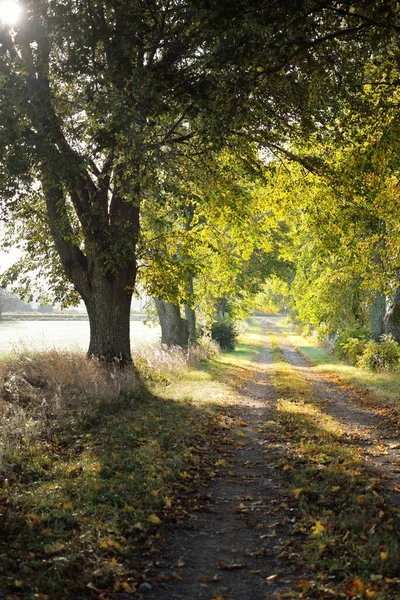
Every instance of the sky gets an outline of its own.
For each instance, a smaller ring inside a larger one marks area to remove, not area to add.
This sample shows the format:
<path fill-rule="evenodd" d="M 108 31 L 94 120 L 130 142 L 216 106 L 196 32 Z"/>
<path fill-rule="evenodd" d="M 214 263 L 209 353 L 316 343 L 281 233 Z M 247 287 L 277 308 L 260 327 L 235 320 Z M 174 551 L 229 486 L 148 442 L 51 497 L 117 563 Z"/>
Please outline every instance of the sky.
<path fill-rule="evenodd" d="M 21 252 L 17 249 L 13 249 L 8 253 L 6 253 L 2 251 L 0 251 L 0 273 L 1 273 L 8 268 L 15 262 L 20 258 Z"/>

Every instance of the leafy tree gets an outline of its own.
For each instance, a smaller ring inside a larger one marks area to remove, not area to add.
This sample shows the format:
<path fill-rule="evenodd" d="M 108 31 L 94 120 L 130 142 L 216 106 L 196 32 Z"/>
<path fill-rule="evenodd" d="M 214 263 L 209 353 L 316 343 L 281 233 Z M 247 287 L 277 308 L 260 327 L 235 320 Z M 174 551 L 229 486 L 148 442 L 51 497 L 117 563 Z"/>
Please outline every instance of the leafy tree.
<path fill-rule="evenodd" d="M 327 333 L 333 332 L 349 326 L 369 324 L 372 337 L 379 339 L 383 332 L 386 295 L 398 297 L 400 214 L 397 192 L 399 178 L 398 91 L 389 79 L 383 83 L 382 65 L 377 72 L 368 64 L 367 73 L 378 85 L 367 84 L 359 100 L 360 111 L 357 115 L 346 110 L 337 126 L 336 138 L 333 130 L 313 146 L 314 161 L 319 155 L 321 159 L 318 171 L 311 172 L 298 163 L 281 168 L 271 165 L 271 195 L 275 197 L 277 218 L 282 218 L 290 225 L 288 241 L 280 250 L 296 264 L 296 273 L 291 289 L 291 308 L 297 318 Z M 384 72 L 396 78 L 394 69 L 389 69 L 390 62 L 386 59 Z M 391 322 L 393 333 L 395 318 L 387 316 L 387 328 Z M 396 315 L 396 300 L 389 315 Z M 303 154 L 303 165 L 307 162 Z"/>
<path fill-rule="evenodd" d="M 156 170 L 174 160 L 188 141 L 197 138 L 204 148 L 216 143 L 221 147 L 229 136 L 249 136 L 273 148 L 285 141 L 300 126 L 306 129 L 319 127 L 333 116 L 336 106 L 326 99 L 336 90 L 345 90 L 350 77 L 358 83 L 359 63 L 394 32 L 395 0 L 372 5 L 366 1 L 345 4 L 327 1 L 296 2 L 196 0 L 171 2 L 167 0 L 26 0 L 23 4 L 25 15 L 12 35 L 4 26 L 0 34 L 0 100 L 2 107 L 0 122 L 0 183 L 4 210 L 27 212 L 33 206 L 31 191 L 36 188 L 43 199 L 43 217 L 68 280 L 87 305 L 91 331 L 89 355 L 130 362 L 129 309 L 136 276 L 141 203 L 157 187 Z"/>

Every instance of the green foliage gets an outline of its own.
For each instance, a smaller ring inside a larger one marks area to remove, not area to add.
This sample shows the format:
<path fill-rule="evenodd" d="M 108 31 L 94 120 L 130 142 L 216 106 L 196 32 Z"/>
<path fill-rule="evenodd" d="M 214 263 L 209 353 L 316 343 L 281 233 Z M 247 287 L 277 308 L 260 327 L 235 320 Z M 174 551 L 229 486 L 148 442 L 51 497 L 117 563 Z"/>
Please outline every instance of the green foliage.
<path fill-rule="evenodd" d="M 262 289 L 257 296 L 255 300 L 256 308 L 265 313 L 273 312 L 271 313 L 279 312 L 285 309 L 287 306 L 290 294 L 289 283 L 281 278 L 273 274 L 271 277 L 269 277 L 262 287 Z"/>
<path fill-rule="evenodd" d="M 390 371 L 400 367 L 400 346 L 390 335 L 383 335 L 380 342 L 370 341 L 366 344 L 365 349 L 358 363 L 361 368 L 365 368 L 374 371 Z"/>
<path fill-rule="evenodd" d="M 234 322 L 228 318 L 226 318 L 214 322 L 212 325 L 211 334 L 212 339 L 216 341 L 220 346 L 222 350 L 232 351 L 235 347 L 238 333 Z"/>
<path fill-rule="evenodd" d="M 341 346 L 342 352 L 346 358 L 347 358 L 351 365 L 356 366 L 360 358 L 363 354 L 366 349 L 368 343 L 365 339 L 359 338 L 355 338 L 349 337 Z"/>
<path fill-rule="evenodd" d="M 355 323 L 340 330 L 337 335 L 335 339 L 335 354 L 339 357 L 348 357 L 349 359 L 347 348 L 346 350 L 346 345 L 349 340 L 361 340 L 367 341 L 369 336 L 367 328 L 360 326 L 360 324 Z M 356 364 L 351 361 L 353 365 Z"/>

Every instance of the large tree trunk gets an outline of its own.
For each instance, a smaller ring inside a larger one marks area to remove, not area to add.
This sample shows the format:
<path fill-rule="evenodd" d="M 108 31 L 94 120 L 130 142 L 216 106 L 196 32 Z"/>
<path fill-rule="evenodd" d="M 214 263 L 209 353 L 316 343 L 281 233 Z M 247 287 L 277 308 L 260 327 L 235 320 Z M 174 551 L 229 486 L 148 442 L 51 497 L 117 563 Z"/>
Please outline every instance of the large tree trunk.
<path fill-rule="evenodd" d="M 67 277 L 73 284 L 85 303 L 88 312 L 90 325 L 90 342 L 88 352 L 88 357 L 97 357 L 108 363 L 113 363 L 122 366 L 132 363 L 130 343 L 130 312 L 132 293 L 136 278 L 137 267 L 135 257 L 124 257 L 121 251 L 120 262 L 116 261 L 111 272 L 104 259 L 102 248 L 91 241 L 87 242 L 88 253 L 85 255 L 79 246 L 71 242 L 74 237 L 72 230 L 66 218 L 63 191 L 61 187 L 53 184 L 44 178 L 43 183 L 50 227 L 59 256 Z M 127 204 L 126 211 L 131 210 L 134 216 L 128 215 L 126 220 L 132 227 L 132 239 L 138 229 L 138 208 Z"/>
<path fill-rule="evenodd" d="M 398 277 L 398 286 L 396 289 L 390 302 L 388 310 L 385 316 L 386 333 L 391 334 L 396 341 L 400 343 L 400 271 Z"/>
<path fill-rule="evenodd" d="M 370 307 L 369 314 L 371 337 L 374 341 L 379 341 L 381 337 L 385 331 L 385 325 L 384 321 L 386 309 L 386 297 L 380 293 L 377 293 L 374 298 Z"/>
<path fill-rule="evenodd" d="M 85 302 L 89 317 L 90 327 L 90 342 L 88 352 L 88 357 L 98 357 L 103 360 L 123 366 L 132 362 L 130 343 L 130 313 L 132 292 L 118 280 L 97 275 L 92 284 L 92 294 Z"/>
<path fill-rule="evenodd" d="M 169 347 L 176 346 L 183 348 L 187 348 L 189 334 L 187 321 L 181 317 L 179 306 L 176 305 L 170 302 L 166 302 L 158 298 L 155 298 L 155 303 L 161 327 L 162 335 L 161 342 Z"/>

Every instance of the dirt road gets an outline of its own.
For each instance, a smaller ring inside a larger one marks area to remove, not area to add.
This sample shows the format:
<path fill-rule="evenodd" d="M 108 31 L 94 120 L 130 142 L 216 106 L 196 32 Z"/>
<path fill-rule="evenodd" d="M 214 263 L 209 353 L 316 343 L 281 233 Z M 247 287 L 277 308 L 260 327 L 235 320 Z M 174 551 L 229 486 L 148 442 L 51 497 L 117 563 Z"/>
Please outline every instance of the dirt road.
<path fill-rule="evenodd" d="M 398 502 L 400 494 L 394 492 L 400 476 L 400 445 L 396 428 L 382 420 L 378 411 L 363 406 L 356 393 L 326 379 L 310 366 L 279 332 L 277 319 L 260 319 L 264 333 L 263 343 L 249 373 L 249 377 L 237 397 L 237 405 L 229 411 L 229 418 L 239 424 L 234 434 L 229 430 L 220 432 L 218 443 L 209 453 L 207 458 L 216 466 L 216 474 L 211 481 L 200 484 L 201 489 L 192 490 L 205 499 L 199 510 L 178 527 L 172 527 L 166 532 L 164 549 L 149 565 L 147 581 L 138 588 L 143 597 L 153 600 L 260 600 L 272 599 L 297 590 L 298 595 L 289 597 L 334 597 L 332 596 L 300 596 L 299 583 L 314 578 L 312 566 L 301 564 L 290 548 L 296 514 L 288 501 L 291 473 L 281 468 L 287 457 L 286 440 L 270 433 L 271 429 L 265 425 L 277 419 L 277 394 L 272 377 L 275 369 L 268 344 L 268 333 L 277 334 L 286 361 L 296 369 L 312 387 L 324 410 L 339 420 L 352 444 L 358 445 L 354 450 L 382 481 L 383 488 L 392 503 Z"/>

